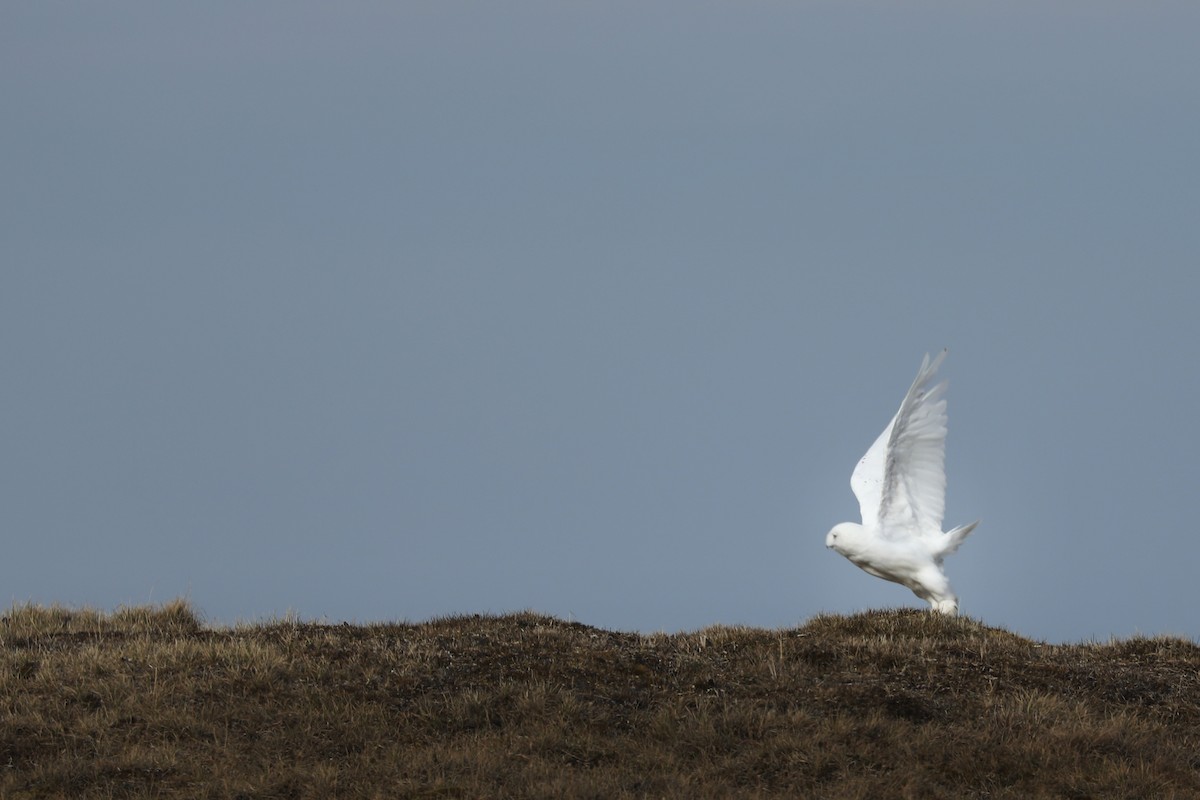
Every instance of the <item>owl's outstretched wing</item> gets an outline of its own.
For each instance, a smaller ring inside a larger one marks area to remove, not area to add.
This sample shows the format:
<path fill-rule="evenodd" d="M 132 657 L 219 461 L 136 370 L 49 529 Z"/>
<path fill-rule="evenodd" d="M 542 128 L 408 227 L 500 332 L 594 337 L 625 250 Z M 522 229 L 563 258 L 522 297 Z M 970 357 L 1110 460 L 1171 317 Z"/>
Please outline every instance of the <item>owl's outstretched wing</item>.
<path fill-rule="evenodd" d="M 915 379 L 895 416 L 856 466 L 851 478 L 851 486 L 860 505 L 864 526 L 890 536 L 920 535 L 940 532 L 944 513 L 945 484 L 944 453 L 947 428 L 946 402 L 943 396 L 947 383 L 932 385 L 933 377 L 948 351 L 944 350 L 933 359 L 926 355 Z"/>

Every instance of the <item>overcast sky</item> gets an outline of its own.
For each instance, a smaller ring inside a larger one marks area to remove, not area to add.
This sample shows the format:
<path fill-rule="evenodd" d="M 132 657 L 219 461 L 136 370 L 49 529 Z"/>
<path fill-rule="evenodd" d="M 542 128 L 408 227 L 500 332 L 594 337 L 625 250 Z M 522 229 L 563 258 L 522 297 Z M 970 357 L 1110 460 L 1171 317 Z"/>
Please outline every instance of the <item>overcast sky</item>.
<path fill-rule="evenodd" d="M 947 567 L 965 613 L 1029 636 L 1058 642 L 1162 632 L 1200 638 L 1198 497 L 1200 425 L 1200 6 L 1186 2 L 323 2 L 6 3 L 0 13 L 0 479 L 0 601 L 115 607 L 185 597 L 217 623 L 282 615 L 361 622 L 530 609 L 613 629 L 674 631 L 721 623 L 794 627 L 817 613 L 924 604 L 904 588 L 872 578 L 823 546 L 830 526 L 859 517 L 849 473 L 897 408 L 925 352 L 950 347 L 947 526 L 984 520 Z"/>

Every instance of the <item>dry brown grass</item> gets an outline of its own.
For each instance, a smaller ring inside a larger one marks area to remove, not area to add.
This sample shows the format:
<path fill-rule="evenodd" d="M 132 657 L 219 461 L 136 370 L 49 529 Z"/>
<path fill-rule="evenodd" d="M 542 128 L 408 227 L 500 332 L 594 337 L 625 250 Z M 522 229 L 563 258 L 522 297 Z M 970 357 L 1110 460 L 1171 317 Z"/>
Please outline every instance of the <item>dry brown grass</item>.
<path fill-rule="evenodd" d="M 0 797 L 127 798 L 525 797 L 1112 798 L 1200 797 L 1200 646 L 1177 639 L 1138 639 L 1104 645 L 1048 646 L 974 622 L 907 610 L 815 618 L 797 630 L 716 627 L 692 633 L 648 636 L 606 631 L 530 613 L 448 618 L 415 625 L 324 625 L 289 621 L 216 629 L 204 626 L 184 602 L 161 607 L 122 609 L 112 614 L 19 606 L 0 621 Z"/>

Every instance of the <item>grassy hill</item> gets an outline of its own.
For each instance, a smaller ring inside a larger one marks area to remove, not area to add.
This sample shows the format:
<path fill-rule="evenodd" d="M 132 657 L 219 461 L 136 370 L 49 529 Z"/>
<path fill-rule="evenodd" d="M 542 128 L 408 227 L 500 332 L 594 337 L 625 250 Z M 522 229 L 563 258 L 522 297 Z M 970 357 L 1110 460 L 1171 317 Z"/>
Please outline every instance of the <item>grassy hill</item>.
<path fill-rule="evenodd" d="M 946 619 L 911 610 L 817 617 L 796 630 L 717 627 L 693 633 L 646 636 L 602 630 L 533 614 L 447 618 L 420 624 L 328 625 L 283 621 L 231 628 L 206 628 L 184 602 L 102 613 L 15 606 L 0 622 L 0 798 L 87 798 L 568 797 L 1075 798 L 1200 797 L 1200 646 L 1177 639 L 1139 639 L 1109 644 L 1049 646 L 964 618 Z"/>

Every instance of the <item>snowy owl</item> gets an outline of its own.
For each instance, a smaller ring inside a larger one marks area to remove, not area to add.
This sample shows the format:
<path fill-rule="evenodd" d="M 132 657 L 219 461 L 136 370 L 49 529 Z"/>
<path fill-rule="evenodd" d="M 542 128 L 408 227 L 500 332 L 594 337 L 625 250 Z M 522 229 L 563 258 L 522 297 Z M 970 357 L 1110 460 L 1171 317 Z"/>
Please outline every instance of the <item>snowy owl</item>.
<path fill-rule="evenodd" d="M 941 565 L 945 556 L 955 552 L 979 521 L 942 532 L 945 497 L 944 447 L 947 430 L 946 400 L 942 397 L 947 384 L 930 385 L 947 351 L 943 350 L 932 362 L 926 353 L 917 376 L 892 420 L 862 458 L 851 475 L 851 487 L 860 504 L 862 524 L 847 522 L 836 525 L 827 535 L 825 544 L 870 574 L 906 586 L 940 613 L 955 614 L 959 605 Z"/>

